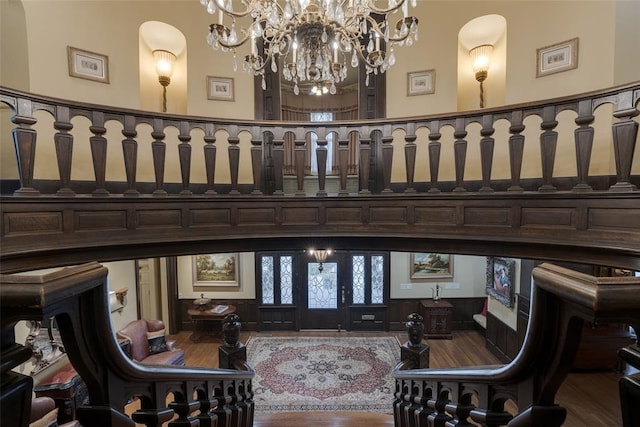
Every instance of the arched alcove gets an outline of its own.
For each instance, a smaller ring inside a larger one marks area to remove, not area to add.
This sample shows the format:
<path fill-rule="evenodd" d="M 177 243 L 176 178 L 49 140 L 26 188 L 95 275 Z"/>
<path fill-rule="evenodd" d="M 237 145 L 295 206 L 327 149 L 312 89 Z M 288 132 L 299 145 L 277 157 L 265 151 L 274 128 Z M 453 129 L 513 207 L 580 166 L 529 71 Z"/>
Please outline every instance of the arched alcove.
<path fill-rule="evenodd" d="M 507 30 L 506 19 L 500 15 L 492 14 L 478 17 L 471 20 L 462 27 L 458 35 L 458 111 L 474 110 L 480 108 L 504 105 L 505 101 L 506 75 Z M 477 79 L 480 78 L 474 67 L 474 61 L 471 56 L 471 50 L 481 46 L 491 46 L 488 53 L 489 67 L 482 84 L 483 90 L 483 101 L 481 107 L 481 85 Z"/>
<path fill-rule="evenodd" d="M 187 62 L 186 39 L 182 32 L 169 24 L 157 21 L 146 21 L 139 28 L 139 68 L 140 90 L 140 109 L 154 111 L 163 111 L 163 88 L 159 81 L 156 69 L 156 61 L 152 52 L 160 50 L 169 52 L 175 56 L 170 82 L 166 87 L 166 113 L 187 114 Z"/>

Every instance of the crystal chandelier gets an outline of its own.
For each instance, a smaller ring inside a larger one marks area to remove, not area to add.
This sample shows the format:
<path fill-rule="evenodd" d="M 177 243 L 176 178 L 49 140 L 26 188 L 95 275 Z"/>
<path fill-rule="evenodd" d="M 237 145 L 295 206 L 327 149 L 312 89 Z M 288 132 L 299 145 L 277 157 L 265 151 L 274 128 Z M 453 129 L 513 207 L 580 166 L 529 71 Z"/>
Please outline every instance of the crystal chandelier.
<path fill-rule="evenodd" d="M 298 82 L 328 82 L 330 94 L 336 94 L 336 83 L 342 82 L 347 76 L 347 63 L 356 68 L 363 63 L 366 70 L 366 82 L 368 86 L 370 73 L 383 73 L 395 63 L 394 46 L 411 45 L 418 37 L 418 18 L 409 15 L 409 3 L 415 8 L 417 0 L 283 0 L 199 0 L 211 15 L 218 14 L 218 22 L 210 25 L 207 42 L 214 50 L 231 51 L 234 56 L 234 70 L 237 70 L 236 48 L 249 42 L 252 52 L 244 57 L 243 70 L 262 77 L 262 90 L 266 89 L 265 72 L 267 66 L 276 74 L 279 67 L 279 58 L 283 57 L 282 74 L 287 81 L 293 82 L 295 95 L 299 94 Z M 236 28 L 244 17 L 250 19 L 246 28 Z M 234 11 L 234 5 L 241 5 L 242 10 Z M 259 53 L 260 40 L 263 52 Z M 389 19 L 396 20 L 394 25 Z"/>

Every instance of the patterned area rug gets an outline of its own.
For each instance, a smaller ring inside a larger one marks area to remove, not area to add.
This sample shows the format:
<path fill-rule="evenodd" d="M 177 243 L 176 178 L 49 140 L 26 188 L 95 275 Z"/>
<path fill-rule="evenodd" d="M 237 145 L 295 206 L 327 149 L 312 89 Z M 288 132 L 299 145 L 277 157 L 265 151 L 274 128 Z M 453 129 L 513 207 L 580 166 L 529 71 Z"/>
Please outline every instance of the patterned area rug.
<path fill-rule="evenodd" d="M 392 412 L 393 404 L 393 393 L 395 385 L 391 372 L 400 359 L 400 344 L 395 337 L 377 338 L 371 337 L 315 338 L 268 337 L 252 337 L 247 341 L 248 363 L 257 371 L 253 382 L 254 400 L 257 412 L 327 411 Z"/>

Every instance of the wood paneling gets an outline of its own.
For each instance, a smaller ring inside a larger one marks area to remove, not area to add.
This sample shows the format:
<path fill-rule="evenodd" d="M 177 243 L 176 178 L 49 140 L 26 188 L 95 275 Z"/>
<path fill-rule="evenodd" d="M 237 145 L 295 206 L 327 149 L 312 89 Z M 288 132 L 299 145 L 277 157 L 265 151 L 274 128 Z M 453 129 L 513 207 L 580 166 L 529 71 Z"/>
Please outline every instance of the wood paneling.
<path fill-rule="evenodd" d="M 453 307 L 452 330 L 472 330 L 475 328 L 473 318 L 473 314 L 481 313 L 485 298 L 448 298 L 447 300 Z M 394 299 L 389 301 L 389 330 L 397 331 L 406 329 L 407 316 L 412 313 L 420 313 L 420 299 Z"/>
<path fill-rule="evenodd" d="M 519 350 L 518 339 L 516 332 L 488 311 L 487 316 L 486 341 L 487 349 L 490 351 L 503 362 L 507 363 L 514 359 Z"/>

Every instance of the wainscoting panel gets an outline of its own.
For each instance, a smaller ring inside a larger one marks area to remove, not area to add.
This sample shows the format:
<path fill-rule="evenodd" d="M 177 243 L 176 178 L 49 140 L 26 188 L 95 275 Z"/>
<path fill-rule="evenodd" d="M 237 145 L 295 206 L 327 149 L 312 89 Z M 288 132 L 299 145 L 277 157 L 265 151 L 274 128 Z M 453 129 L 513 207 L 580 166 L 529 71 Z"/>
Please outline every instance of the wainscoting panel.
<path fill-rule="evenodd" d="M 471 330 L 475 329 L 475 323 L 473 320 L 473 315 L 481 312 L 486 297 L 478 298 L 456 298 L 446 299 L 449 303 L 453 305 L 453 315 L 452 330 Z M 406 324 L 408 315 L 415 312 L 420 314 L 420 299 L 393 299 L 389 301 L 389 330 L 406 330 Z"/>

